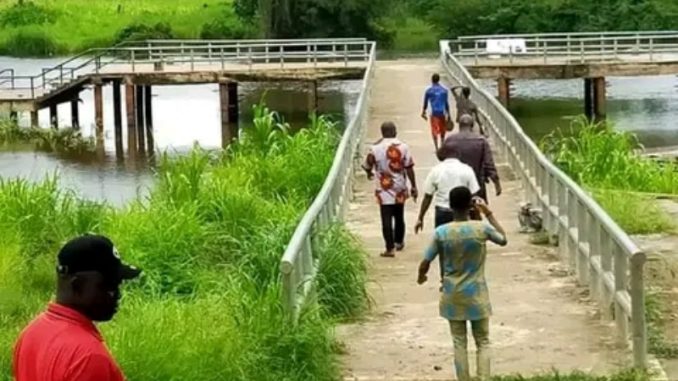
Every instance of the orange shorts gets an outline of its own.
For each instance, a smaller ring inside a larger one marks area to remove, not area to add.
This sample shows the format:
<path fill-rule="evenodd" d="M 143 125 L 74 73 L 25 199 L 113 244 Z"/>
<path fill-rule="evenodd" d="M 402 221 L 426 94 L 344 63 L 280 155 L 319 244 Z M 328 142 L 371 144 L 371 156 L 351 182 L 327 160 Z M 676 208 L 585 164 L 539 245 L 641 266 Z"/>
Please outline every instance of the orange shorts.
<path fill-rule="evenodd" d="M 444 116 L 435 116 L 431 115 L 430 118 L 431 134 L 437 136 L 442 136 L 445 134 L 446 130 L 446 120 Z"/>

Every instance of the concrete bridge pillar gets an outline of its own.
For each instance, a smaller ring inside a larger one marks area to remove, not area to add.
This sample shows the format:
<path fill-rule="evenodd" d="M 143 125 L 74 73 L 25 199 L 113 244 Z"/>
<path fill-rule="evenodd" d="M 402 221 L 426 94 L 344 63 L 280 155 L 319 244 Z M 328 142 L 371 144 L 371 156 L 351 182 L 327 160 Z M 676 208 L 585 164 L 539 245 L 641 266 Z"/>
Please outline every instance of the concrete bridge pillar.
<path fill-rule="evenodd" d="M 136 105 L 135 102 L 135 86 L 129 79 L 125 84 L 125 99 L 126 107 L 127 127 L 128 153 L 130 158 L 136 157 L 137 145 Z"/>
<path fill-rule="evenodd" d="M 98 152 L 103 152 L 104 148 L 104 136 L 103 113 L 103 84 L 99 82 L 94 84 L 94 97 L 95 119 L 95 126 L 96 146 Z M 75 102 L 77 103 L 77 99 Z M 77 109 L 76 112 L 77 115 Z"/>
<path fill-rule="evenodd" d="M 232 141 L 238 137 L 238 116 L 239 112 L 238 107 L 238 86 L 237 82 L 227 81 L 225 82 L 219 82 L 222 132 L 222 147 L 226 148 Z"/>
<path fill-rule="evenodd" d="M 136 149 L 143 155 L 146 151 L 145 142 L 146 144 L 145 136 L 145 130 L 144 107 L 145 104 L 144 99 L 145 93 L 144 89 L 145 85 L 135 85 L 135 109 L 137 133 L 137 145 Z"/>
<path fill-rule="evenodd" d="M 588 120 L 593 120 L 593 89 L 592 82 L 593 84 L 592 78 L 584 78 L 584 111 L 585 115 Z"/>
<path fill-rule="evenodd" d="M 31 127 L 35 127 L 35 128 L 39 127 L 38 110 L 32 110 L 34 111 L 30 111 L 30 123 Z"/>
<path fill-rule="evenodd" d="M 49 105 L 49 109 L 50 127 L 56 129 L 58 129 L 58 113 L 57 108 L 58 104 L 57 103 L 53 103 Z"/>
<path fill-rule="evenodd" d="M 510 82 L 511 82 L 510 78 L 502 77 L 497 78 L 498 86 L 498 97 L 501 104 L 507 109 L 509 105 L 510 95 Z"/>
<path fill-rule="evenodd" d="M 591 121 L 601 121 L 605 119 L 606 115 L 606 82 L 605 77 L 596 77 L 592 78 L 584 78 L 584 111 L 587 118 Z"/>
<path fill-rule="evenodd" d="M 71 100 L 70 104 L 71 108 L 71 124 L 72 128 L 77 129 L 81 128 L 80 127 L 79 122 L 79 107 L 78 98 Z"/>
<path fill-rule="evenodd" d="M 116 155 L 118 158 L 122 158 L 124 154 L 122 138 L 122 116 L 121 87 L 121 83 L 118 79 L 112 82 L 113 90 L 113 105 L 114 127 L 115 143 Z"/>
<path fill-rule="evenodd" d="M 153 124 L 152 101 L 152 90 L 151 85 L 145 85 L 144 88 L 144 104 L 145 118 L 146 136 L 147 152 L 152 155 L 154 152 L 154 147 Z"/>
<path fill-rule="evenodd" d="M 605 119 L 606 115 L 606 82 L 605 77 L 597 77 L 593 79 L 593 87 L 594 109 L 594 116 L 597 121 L 601 121 Z"/>

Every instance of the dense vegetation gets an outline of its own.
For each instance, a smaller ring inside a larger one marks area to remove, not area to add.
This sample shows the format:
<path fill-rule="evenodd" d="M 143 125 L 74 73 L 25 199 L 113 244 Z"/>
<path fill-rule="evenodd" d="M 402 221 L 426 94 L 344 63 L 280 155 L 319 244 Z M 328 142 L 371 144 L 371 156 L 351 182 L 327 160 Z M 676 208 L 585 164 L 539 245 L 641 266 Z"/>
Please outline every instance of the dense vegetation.
<path fill-rule="evenodd" d="M 91 47 L 108 45 L 130 39 L 157 38 L 244 38 L 267 37 L 288 38 L 311 37 L 367 37 L 380 41 L 380 47 L 397 50 L 436 50 L 438 39 L 473 34 L 598 31 L 678 29 L 678 2 L 671 0 L 607 0 L 596 2 L 585 0 L 344 0 L 192 0 L 169 2 L 157 0 L 99 0 L 94 2 L 83 0 L 0 0 L 0 54 L 41 56 L 75 52 Z"/>
<path fill-rule="evenodd" d="M 612 123 L 589 123 L 581 116 L 566 130 L 557 129 L 542 140 L 541 147 L 551 160 L 574 180 L 591 191 L 594 196 L 623 229 L 630 233 L 648 233 L 674 230 L 674 224 L 654 203 L 654 199 L 659 195 L 667 196 L 678 195 L 678 172 L 676 166 L 670 163 L 662 164 L 637 154 L 640 145 L 633 134 L 615 130 Z"/>
<path fill-rule="evenodd" d="M 136 200 L 123 209 L 79 199 L 72 192 L 61 190 L 54 177 L 36 185 L 22 180 L 0 180 L 0 323 L 0 380 L 10 380 L 11 348 L 20 329 L 43 307 L 53 294 L 55 253 L 63 242 L 76 234 L 93 231 L 111 236 L 125 259 L 145 269 L 145 276 L 125 286 L 121 311 L 114 321 L 101 326 L 108 344 L 130 380 L 331 380 L 337 378 L 336 347 L 330 330 L 333 320 L 355 318 L 366 308 L 365 257 L 359 246 L 340 225 L 324 231 L 318 241 L 320 265 L 317 298 L 319 303 L 303 310 L 298 326 L 287 324 L 280 304 L 279 259 L 300 217 L 321 186 L 331 163 L 339 134 L 336 127 L 324 118 L 313 119 L 309 127 L 292 135 L 265 108 L 257 108 L 254 127 L 246 131 L 239 143 L 226 152 L 208 152 L 196 147 L 189 155 L 171 158 L 161 156 L 156 182 L 148 198 Z"/>
<path fill-rule="evenodd" d="M 50 129 L 46 129 L 35 127 L 25 128 L 19 127 L 15 120 L 10 120 L 0 119 L 0 150 L 9 149 L 25 148 L 68 155 L 77 155 L 81 157 L 94 154 L 96 150 L 94 137 L 84 137 L 80 131 L 72 128 Z"/>

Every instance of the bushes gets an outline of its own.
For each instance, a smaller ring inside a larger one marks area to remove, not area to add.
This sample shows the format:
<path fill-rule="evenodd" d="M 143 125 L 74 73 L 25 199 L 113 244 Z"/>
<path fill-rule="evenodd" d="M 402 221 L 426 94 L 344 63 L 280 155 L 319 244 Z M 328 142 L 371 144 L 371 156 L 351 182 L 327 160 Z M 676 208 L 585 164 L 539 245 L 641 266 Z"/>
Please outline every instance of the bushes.
<path fill-rule="evenodd" d="M 347 234 L 336 228 L 324 234 L 318 255 L 321 265 L 317 283 L 321 304 L 306 306 L 296 327 L 286 323 L 280 302 L 279 259 L 296 225 L 320 187 L 330 165 L 338 139 L 337 129 L 324 118 L 316 118 L 308 129 L 293 135 L 277 123 L 274 115 L 261 106 L 257 115 L 258 130 L 245 129 L 240 143 L 228 152 L 210 152 L 196 147 L 186 156 L 172 158 L 161 156 L 156 183 L 149 196 L 120 209 L 77 199 L 71 192 L 59 191 L 55 178 L 36 185 L 20 180 L 0 182 L 0 279 L 0 325 L 0 380 L 10 380 L 11 347 L 20 328 L 40 310 L 53 292 L 54 254 L 65 240 L 86 230 L 110 235 L 124 259 L 143 268 L 146 275 L 124 287 L 121 313 L 112 322 L 101 326 L 108 344 L 130 381 L 154 379 L 173 380 L 336 380 L 338 371 L 330 325 L 335 318 L 354 317 L 365 308 L 365 258 Z"/>
<path fill-rule="evenodd" d="M 172 39 L 174 35 L 172 28 L 168 23 L 160 22 L 153 25 L 149 25 L 144 23 L 133 23 L 121 29 L 116 35 L 114 42 L 116 44 L 124 42 L 143 41 L 149 39 Z"/>

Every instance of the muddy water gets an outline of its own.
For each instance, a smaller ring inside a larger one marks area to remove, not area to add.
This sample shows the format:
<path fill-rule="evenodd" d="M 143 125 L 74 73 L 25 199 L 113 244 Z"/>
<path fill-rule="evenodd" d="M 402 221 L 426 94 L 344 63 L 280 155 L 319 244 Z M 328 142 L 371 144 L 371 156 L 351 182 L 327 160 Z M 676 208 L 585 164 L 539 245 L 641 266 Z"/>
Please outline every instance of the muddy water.
<path fill-rule="evenodd" d="M 56 155 L 27 151 L 0 152 L 0 177 L 22 177 L 34 180 L 43 179 L 47 174 L 58 173 L 62 186 L 78 191 L 84 197 L 96 200 L 105 200 L 118 205 L 123 204 L 138 194 L 144 194 L 152 182 L 153 170 L 145 161 L 116 160 L 113 124 L 112 88 L 107 85 L 104 89 L 104 121 L 106 158 L 94 161 L 60 157 Z M 188 150 L 196 143 L 207 148 L 217 148 L 221 146 L 221 132 L 218 85 L 184 85 L 180 86 L 157 86 L 152 89 L 154 133 L 155 143 L 159 150 L 180 154 Z M 303 127 L 308 119 L 309 94 L 306 85 L 295 83 L 241 83 L 239 89 L 240 127 L 247 129 L 252 118 L 252 106 L 264 99 L 269 108 L 277 111 L 295 128 Z M 332 115 L 339 123 L 347 123 L 355 107 L 360 91 L 360 81 L 338 81 L 321 83 L 318 88 L 318 105 L 320 113 Z M 41 69 L 62 61 L 62 59 L 36 60 L 22 60 L 0 57 L 0 68 L 14 67 L 17 75 L 33 75 Z M 92 136 L 94 132 L 94 110 L 92 89 L 81 92 L 80 117 L 81 128 L 85 136 Z M 58 107 L 59 124 L 65 126 L 70 125 L 71 115 L 69 102 Z M 50 113 L 46 109 L 39 112 L 39 121 L 42 126 L 48 126 Z M 29 125 L 29 115 L 20 115 L 20 125 Z"/>

